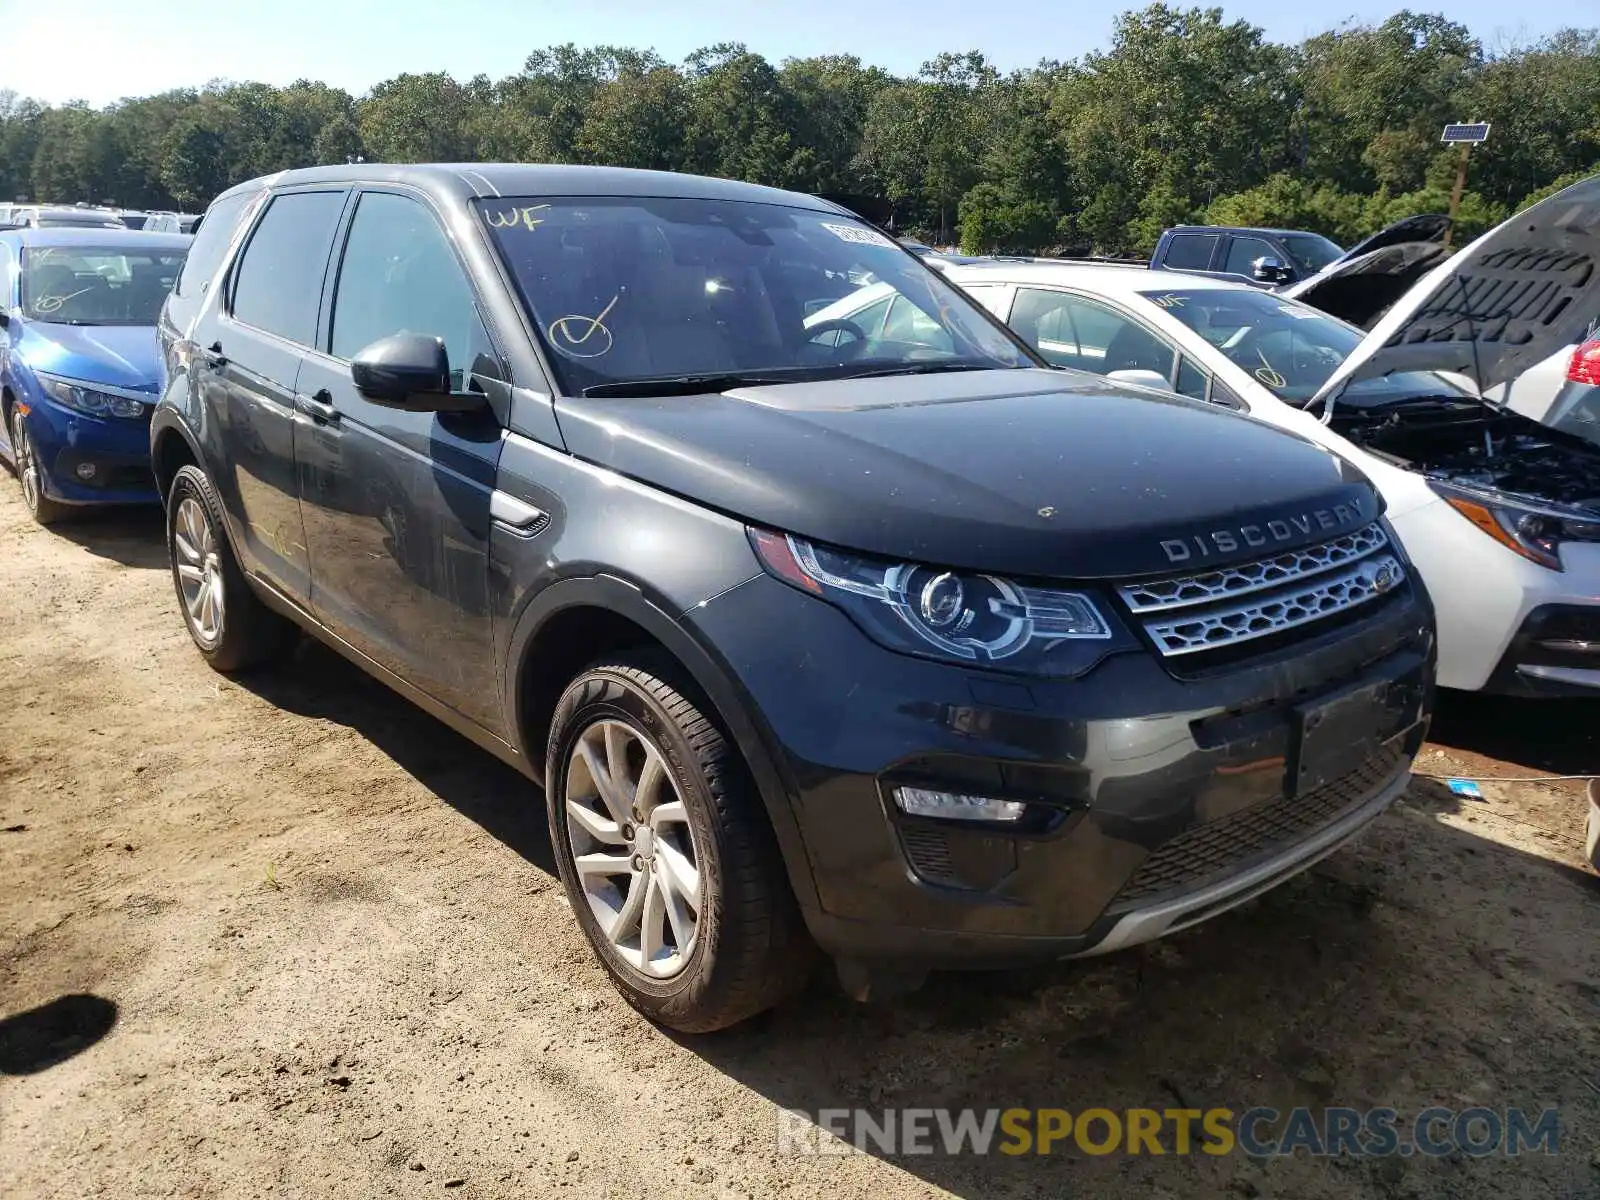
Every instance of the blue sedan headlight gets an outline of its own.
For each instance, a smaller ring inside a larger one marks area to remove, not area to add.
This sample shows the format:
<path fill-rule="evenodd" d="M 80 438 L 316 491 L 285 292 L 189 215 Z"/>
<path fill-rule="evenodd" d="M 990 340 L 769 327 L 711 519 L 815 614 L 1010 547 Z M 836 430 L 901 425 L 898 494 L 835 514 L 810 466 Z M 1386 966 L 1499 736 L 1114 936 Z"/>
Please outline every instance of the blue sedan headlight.
<path fill-rule="evenodd" d="M 140 417 L 147 411 L 147 405 L 140 400 L 97 390 L 90 386 L 59 377 L 38 374 L 40 384 L 47 395 L 61 405 L 87 415 L 99 417 L 111 416 L 131 419 Z"/>

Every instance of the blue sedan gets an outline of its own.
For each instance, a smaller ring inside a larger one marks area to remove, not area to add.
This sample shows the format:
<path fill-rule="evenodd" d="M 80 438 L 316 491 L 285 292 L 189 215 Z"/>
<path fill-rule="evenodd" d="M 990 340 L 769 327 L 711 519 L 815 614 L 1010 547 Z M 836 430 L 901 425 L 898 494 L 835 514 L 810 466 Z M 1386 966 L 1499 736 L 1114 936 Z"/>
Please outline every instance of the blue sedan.
<path fill-rule="evenodd" d="M 20 229 L 0 233 L 0 455 L 17 473 L 28 508 L 42 525 L 68 516 L 74 506 L 158 502 L 148 445 L 150 412 L 160 392 L 159 355 L 155 327 L 162 304 L 177 280 L 192 237 L 105 229 Z"/>

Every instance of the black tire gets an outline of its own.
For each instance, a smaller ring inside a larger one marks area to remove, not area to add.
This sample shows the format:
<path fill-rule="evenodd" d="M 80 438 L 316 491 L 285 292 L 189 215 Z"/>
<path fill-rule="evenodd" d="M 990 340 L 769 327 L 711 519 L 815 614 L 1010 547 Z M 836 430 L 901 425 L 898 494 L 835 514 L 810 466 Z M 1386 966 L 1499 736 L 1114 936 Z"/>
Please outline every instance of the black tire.
<path fill-rule="evenodd" d="M 21 487 L 25 505 L 36 522 L 46 527 L 60 523 L 75 515 L 73 506 L 65 505 L 51 499 L 44 494 L 43 473 L 34 460 L 30 467 L 28 460 L 32 459 L 31 440 L 26 430 L 24 414 L 14 406 L 9 416 L 10 423 L 9 434 L 13 449 L 14 469 Z M 33 471 L 31 480 L 24 478 L 24 471 Z"/>
<path fill-rule="evenodd" d="M 297 631 L 295 625 L 263 604 L 246 579 L 229 544 L 221 507 L 210 481 L 199 467 L 191 464 L 179 468 L 169 489 L 166 508 L 166 534 L 174 586 L 185 624 L 199 652 L 214 669 L 225 674 L 241 671 L 281 657 L 292 647 Z M 198 502 L 211 526 L 223 598 L 214 635 L 206 637 L 189 610 L 180 573 L 177 539 L 180 509 L 187 498 Z"/>
<path fill-rule="evenodd" d="M 818 957 L 790 887 L 774 835 L 744 761 L 720 731 L 672 680 L 678 675 L 671 665 L 642 657 L 634 661 L 607 661 L 588 668 L 569 685 L 557 704 L 549 734 L 546 777 L 550 834 L 563 883 L 584 934 L 624 999 L 649 1019 L 685 1033 L 702 1033 L 726 1028 L 776 1005 L 804 986 Z M 701 898 L 695 944 L 679 974 L 667 979 L 651 978 L 621 958 L 605 936 L 577 876 L 567 818 L 567 780 L 570 758 L 582 732 L 602 720 L 619 721 L 649 738 L 660 754 L 688 814 L 698 860 Z"/>

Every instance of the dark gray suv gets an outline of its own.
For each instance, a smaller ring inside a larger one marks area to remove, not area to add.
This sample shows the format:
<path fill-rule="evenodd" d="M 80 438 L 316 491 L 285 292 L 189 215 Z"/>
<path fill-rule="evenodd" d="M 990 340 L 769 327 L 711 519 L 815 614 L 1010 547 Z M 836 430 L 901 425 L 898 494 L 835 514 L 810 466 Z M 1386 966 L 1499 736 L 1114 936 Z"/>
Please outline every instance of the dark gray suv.
<path fill-rule="evenodd" d="M 720 1028 L 771 1005 L 803 981 L 820 945 L 854 994 L 907 983 L 934 965 L 976 966 L 1099 952 L 1192 924 L 1260 892 L 1343 844 L 1398 795 L 1425 728 L 1434 674 L 1430 608 L 1365 479 L 1336 456 L 1210 406 L 1050 369 L 955 287 L 871 226 L 825 200 L 724 181 L 590 167 L 362 165 L 290 172 L 236 187 L 211 205 L 161 322 L 167 378 L 151 429 L 177 593 L 194 644 L 219 671 L 264 663 L 304 628 L 545 787 L 553 848 L 578 921 L 621 991 L 647 1015 L 687 1031 Z"/>

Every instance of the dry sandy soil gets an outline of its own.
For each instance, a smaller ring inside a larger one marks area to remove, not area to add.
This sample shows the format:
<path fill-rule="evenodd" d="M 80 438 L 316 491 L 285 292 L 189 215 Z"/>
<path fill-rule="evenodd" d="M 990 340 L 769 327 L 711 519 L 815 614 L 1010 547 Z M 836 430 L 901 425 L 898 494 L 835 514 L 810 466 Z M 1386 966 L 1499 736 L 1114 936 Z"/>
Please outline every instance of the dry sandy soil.
<path fill-rule="evenodd" d="M 9 479 L 0 483 L 0 1029 L 0 1197 L 302 1197 L 912 1197 L 1572 1197 L 1600 1195 L 1600 880 L 1579 865 L 1580 804 L 1576 784 L 1486 784 L 1484 802 L 1460 801 L 1425 779 L 1358 844 L 1249 906 L 1152 948 L 1027 973 L 938 977 L 921 993 L 883 1008 L 856 1008 L 825 977 L 788 1007 L 718 1038 L 675 1038 L 642 1021 L 615 996 L 579 936 L 555 879 L 535 789 L 320 647 L 306 645 L 286 669 L 234 682 L 212 674 L 190 647 L 176 610 L 155 516 L 110 514 L 47 533 L 29 523 Z M 1175 1106 L 1559 1107 L 1562 1143 L 1556 1157 L 1344 1160 L 1177 1157 L 800 1157 L 775 1153 L 775 1106 Z M 1448 700 L 1418 769 L 1432 773 L 1519 776 L 1600 768 L 1600 705 Z M 70 1018 L 41 1032 L 24 1014 L 70 996 Z"/>

